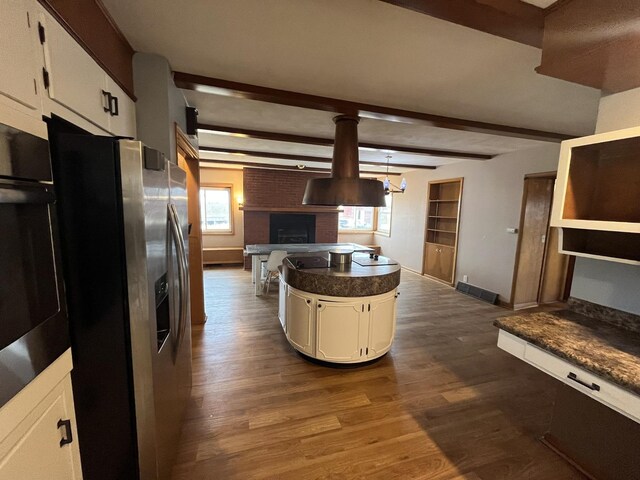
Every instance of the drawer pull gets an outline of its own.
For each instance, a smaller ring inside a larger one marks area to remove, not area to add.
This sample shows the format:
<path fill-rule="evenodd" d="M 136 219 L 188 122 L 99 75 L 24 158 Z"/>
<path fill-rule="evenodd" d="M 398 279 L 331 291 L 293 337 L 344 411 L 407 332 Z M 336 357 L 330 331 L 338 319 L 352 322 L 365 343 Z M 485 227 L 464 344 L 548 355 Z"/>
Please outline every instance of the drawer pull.
<path fill-rule="evenodd" d="M 64 420 L 60 419 L 57 424 L 57 428 L 59 429 L 63 426 L 65 431 L 65 435 L 60 441 L 60 447 L 73 442 L 73 439 L 71 425 L 71 421 L 68 419 Z"/>
<path fill-rule="evenodd" d="M 598 384 L 592 383 L 590 384 L 579 379 L 575 373 L 571 372 L 567 375 L 567 379 L 571 380 L 593 391 L 600 391 L 600 387 Z"/>

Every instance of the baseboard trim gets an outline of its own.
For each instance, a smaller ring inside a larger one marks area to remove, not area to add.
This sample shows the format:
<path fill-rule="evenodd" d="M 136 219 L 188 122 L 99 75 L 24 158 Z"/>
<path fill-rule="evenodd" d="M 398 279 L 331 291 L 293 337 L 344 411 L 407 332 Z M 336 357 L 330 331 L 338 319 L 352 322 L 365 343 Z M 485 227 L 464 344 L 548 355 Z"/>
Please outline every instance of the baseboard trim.
<path fill-rule="evenodd" d="M 243 264 L 244 260 L 243 247 L 208 247 L 203 249 L 203 264 L 206 265 L 219 264 L 223 265 L 234 264 Z"/>
<path fill-rule="evenodd" d="M 401 268 L 415 274 L 422 276 L 422 272 L 420 272 L 411 268 L 401 265 Z"/>

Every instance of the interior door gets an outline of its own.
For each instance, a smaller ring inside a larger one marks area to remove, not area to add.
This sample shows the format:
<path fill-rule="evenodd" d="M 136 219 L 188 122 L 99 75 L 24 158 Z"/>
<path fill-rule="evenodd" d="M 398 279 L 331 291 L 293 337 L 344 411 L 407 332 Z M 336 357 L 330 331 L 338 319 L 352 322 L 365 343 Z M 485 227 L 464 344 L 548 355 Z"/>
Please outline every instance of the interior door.
<path fill-rule="evenodd" d="M 523 217 L 521 221 L 520 242 L 512 303 L 515 308 L 524 308 L 538 304 L 538 293 L 540 288 L 547 238 L 547 233 L 549 222 L 554 182 L 554 178 L 533 178 L 525 178 L 524 193 L 524 202 Z"/>

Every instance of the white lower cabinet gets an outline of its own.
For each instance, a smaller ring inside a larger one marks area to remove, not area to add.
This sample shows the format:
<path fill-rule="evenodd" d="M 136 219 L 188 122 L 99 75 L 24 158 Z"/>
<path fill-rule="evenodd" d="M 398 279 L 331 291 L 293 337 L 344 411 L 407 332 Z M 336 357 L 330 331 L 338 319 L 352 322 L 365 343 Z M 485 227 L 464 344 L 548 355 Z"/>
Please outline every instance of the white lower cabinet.
<path fill-rule="evenodd" d="M 360 359 L 363 353 L 363 345 L 366 340 L 366 335 L 368 319 L 364 311 L 366 306 L 361 302 L 350 303 L 346 302 L 332 302 L 325 299 L 319 299 L 317 306 L 317 353 L 316 357 L 324 361 L 348 362 Z"/>
<path fill-rule="evenodd" d="M 615 410 L 633 420 L 640 423 L 640 396 L 622 388 L 555 355 L 530 343 L 525 340 L 500 329 L 498 339 L 498 347 L 543 371 L 597 401 Z"/>
<path fill-rule="evenodd" d="M 314 355 L 314 340 L 313 329 L 315 322 L 313 299 L 294 289 L 288 287 L 286 295 L 286 315 L 287 337 L 290 343 L 298 350 L 312 356 Z"/>
<path fill-rule="evenodd" d="M 395 334 L 397 290 L 380 295 L 368 297 L 326 297 L 298 290 L 281 281 L 279 305 L 279 318 L 288 339 L 292 346 L 299 351 L 320 360 L 338 363 L 355 363 L 362 362 L 380 357 L 390 349 Z"/>
<path fill-rule="evenodd" d="M 282 327 L 285 332 L 287 332 L 286 317 L 286 312 L 287 290 L 287 285 L 281 275 L 279 279 L 279 305 L 278 316 Z"/>
<path fill-rule="evenodd" d="M 80 480 L 82 476 L 70 374 L 68 372 L 60 381 L 42 377 L 62 372 L 60 367 L 50 367 L 0 410 L 0 480 Z M 29 404 L 35 404 L 34 408 L 25 413 Z M 58 382 L 51 390 L 51 383 Z M 39 397 L 48 390 L 43 399 Z"/>
<path fill-rule="evenodd" d="M 368 358 L 374 358 L 389 350 L 395 334 L 395 327 L 396 323 L 395 319 L 396 299 L 396 294 L 370 303 L 368 347 L 366 353 Z"/>

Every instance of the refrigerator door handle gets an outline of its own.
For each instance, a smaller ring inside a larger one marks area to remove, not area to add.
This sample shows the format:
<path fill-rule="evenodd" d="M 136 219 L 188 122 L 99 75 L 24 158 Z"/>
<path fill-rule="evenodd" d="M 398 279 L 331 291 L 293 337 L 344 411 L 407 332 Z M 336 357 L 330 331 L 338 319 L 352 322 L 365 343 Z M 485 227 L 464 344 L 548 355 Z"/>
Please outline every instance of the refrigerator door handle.
<path fill-rule="evenodd" d="M 172 232 L 175 237 L 176 249 L 178 257 L 180 296 L 180 315 L 178 329 L 178 335 L 176 349 L 181 343 L 185 333 L 188 310 L 188 304 L 187 297 L 189 289 L 188 267 L 184 238 L 180 224 L 179 216 L 176 208 L 174 204 L 169 204 L 169 208 L 171 212 L 172 224 Z"/>
<path fill-rule="evenodd" d="M 172 204 L 168 204 L 169 221 L 170 225 L 171 235 L 176 248 L 177 261 L 178 267 L 178 277 L 179 309 L 179 314 L 176 339 L 174 350 L 177 350 L 179 345 L 181 342 L 181 334 L 183 321 L 185 300 L 184 289 L 184 268 L 182 248 L 183 248 L 180 237 L 180 229 L 174 205 Z"/>

